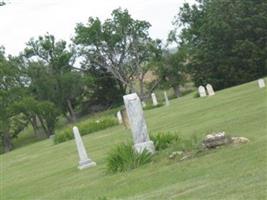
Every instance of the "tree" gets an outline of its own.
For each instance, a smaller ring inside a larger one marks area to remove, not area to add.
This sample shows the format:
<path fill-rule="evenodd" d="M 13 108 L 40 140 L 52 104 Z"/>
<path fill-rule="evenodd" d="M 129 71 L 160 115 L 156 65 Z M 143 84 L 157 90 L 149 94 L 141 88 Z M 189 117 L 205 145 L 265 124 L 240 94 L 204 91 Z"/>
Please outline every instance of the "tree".
<path fill-rule="evenodd" d="M 74 41 L 79 46 L 78 50 L 81 56 L 83 56 L 84 60 L 82 64 L 83 68 L 88 69 L 90 68 L 103 69 L 112 74 L 122 85 L 125 91 L 132 92 L 137 90 L 135 84 L 135 80 L 143 81 L 143 76 L 147 71 L 146 66 L 147 63 L 160 54 L 160 41 L 156 40 L 152 40 L 149 36 L 148 31 L 150 25 L 147 21 L 136 20 L 131 17 L 127 10 L 117 9 L 112 12 L 112 18 L 106 20 L 102 23 L 99 19 L 90 17 L 87 25 L 81 24 L 81 23 L 77 25 L 75 31 L 76 33 Z M 141 92 L 139 89 L 139 94 L 143 92 L 141 88 Z"/>
<path fill-rule="evenodd" d="M 177 17 L 176 26 L 183 26 L 182 32 L 180 36 L 180 45 L 186 45 L 188 48 L 188 67 L 196 85 L 211 83 L 216 89 L 220 89 L 253 80 L 266 75 L 267 73 L 267 61 L 266 57 L 267 53 L 267 40 L 266 36 L 267 28 L 267 4 L 265 0 L 237 0 L 233 1 L 223 0 L 198 0 L 196 4 L 192 5 L 186 4 L 182 7 Z"/>
<path fill-rule="evenodd" d="M 59 115 L 58 109 L 56 108 L 54 104 L 48 101 L 38 101 L 32 97 L 30 96 L 25 96 L 18 101 L 13 104 L 12 108 L 15 113 L 24 115 L 26 119 L 30 122 L 36 135 L 39 128 L 38 126 L 38 122 L 39 122 L 46 136 L 48 137 L 53 134 L 54 134 L 55 126 L 57 119 Z"/>
<path fill-rule="evenodd" d="M 157 65 L 156 73 L 161 81 L 161 84 L 168 88 L 172 87 L 177 98 L 178 97 L 180 96 L 180 86 L 182 86 L 185 82 L 187 78 L 187 74 L 185 65 L 186 63 L 186 50 L 181 48 L 177 51 L 178 52 L 172 53 L 168 51 L 165 52 L 162 60 L 158 66 Z"/>
<path fill-rule="evenodd" d="M 5 1 L 0 1 L 0 6 L 2 6 L 6 5 Z"/>
<path fill-rule="evenodd" d="M 60 41 L 56 41 L 53 35 L 48 34 L 43 37 L 41 36 L 36 40 L 32 39 L 27 43 L 27 47 L 25 50 L 25 55 L 28 59 L 28 74 L 31 82 L 30 87 L 38 99 L 53 102 L 60 111 L 71 121 L 76 121 L 75 106 L 79 105 L 81 98 L 80 98 L 90 85 L 90 77 L 84 76 L 74 68 L 75 56 L 75 52 L 71 50 L 67 49 L 66 42 L 61 40 Z"/>
<path fill-rule="evenodd" d="M 21 130 L 27 125 L 27 121 L 22 117 L 24 116 L 19 115 L 15 112 L 13 112 L 13 106 L 14 102 L 18 101 L 24 94 L 24 90 L 22 82 L 19 68 L 11 61 L 5 58 L 4 53 L 4 49 L 0 47 L 0 138 L 5 152 L 9 151 L 13 148 L 12 142 L 12 138 L 16 137 Z"/>

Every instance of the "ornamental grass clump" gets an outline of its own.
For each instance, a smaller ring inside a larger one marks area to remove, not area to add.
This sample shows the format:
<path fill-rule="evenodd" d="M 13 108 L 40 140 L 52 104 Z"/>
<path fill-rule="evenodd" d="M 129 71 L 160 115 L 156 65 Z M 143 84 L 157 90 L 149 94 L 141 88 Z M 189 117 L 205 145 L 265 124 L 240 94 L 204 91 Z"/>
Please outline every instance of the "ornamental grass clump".
<path fill-rule="evenodd" d="M 108 154 L 107 161 L 107 172 L 112 173 L 128 171 L 150 162 L 152 159 L 152 154 L 145 150 L 141 153 L 137 153 L 134 149 L 132 144 L 131 143 L 123 144 L 125 143 L 117 145 L 114 149 L 110 150 L 112 151 Z"/>

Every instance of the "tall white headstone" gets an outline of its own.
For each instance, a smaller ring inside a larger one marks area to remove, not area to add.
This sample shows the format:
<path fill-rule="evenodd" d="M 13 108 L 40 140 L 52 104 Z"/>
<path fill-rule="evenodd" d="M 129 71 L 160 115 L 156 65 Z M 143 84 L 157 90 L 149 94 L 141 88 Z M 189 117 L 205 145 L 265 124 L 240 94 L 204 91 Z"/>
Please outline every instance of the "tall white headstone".
<path fill-rule="evenodd" d="M 158 104 L 158 103 L 155 93 L 153 93 L 151 94 L 153 106 L 157 106 Z"/>
<path fill-rule="evenodd" d="M 259 88 L 264 88 L 265 87 L 265 83 L 264 79 L 260 79 L 259 78 L 258 83 Z"/>
<path fill-rule="evenodd" d="M 96 163 L 89 159 L 85 148 L 78 129 L 75 125 L 73 128 L 73 132 L 77 148 L 79 156 L 79 164 L 78 168 L 81 169 L 87 168 L 90 167 L 96 166 Z"/>
<path fill-rule="evenodd" d="M 150 139 L 148 133 L 143 111 L 140 99 L 139 98 L 136 93 L 134 93 L 127 95 L 123 96 L 124 102 L 128 117 L 131 129 L 134 142 L 134 147 L 136 151 L 140 153 L 145 149 L 150 152 L 153 153 L 155 152 L 155 148 L 153 143 Z"/>
<path fill-rule="evenodd" d="M 199 86 L 198 90 L 200 97 L 205 97 L 206 95 L 205 87 L 201 86 Z"/>
<path fill-rule="evenodd" d="M 120 111 L 117 112 L 117 117 L 119 124 L 122 124 L 123 123 L 122 118 L 122 116 Z"/>
<path fill-rule="evenodd" d="M 165 105 L 168 106 L 170 105 L 169 100 L 167 94 L 167 93 L 168 92 L 164 91 Z"/>
<path fill-rule="evenodd" d="M 215 93 L 212 86 L 213 85 L 207 84 L 206 87 L 208 95 L 211 96 L 215 95 Z"/>

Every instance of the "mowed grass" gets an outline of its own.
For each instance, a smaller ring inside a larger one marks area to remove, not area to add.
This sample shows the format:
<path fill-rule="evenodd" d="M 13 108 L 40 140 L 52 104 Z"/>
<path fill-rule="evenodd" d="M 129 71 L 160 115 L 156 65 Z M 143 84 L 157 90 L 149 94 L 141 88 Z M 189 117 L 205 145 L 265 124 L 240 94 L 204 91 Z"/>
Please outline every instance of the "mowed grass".
<path fill-rule="evenodd" d="M 1 177 L 0 200 L 16 200 L 75 200 L 114 199 L 140 200 L 145 199 L 156 200 L 174 199 L 185 200 L 189 199 L 198 200 L 216 200 L 220 199 L 231 200 L 250 200 L 267 199 L 267 88 L 259 89 L 256 82 L 249 83 L 217 92 L 215 96 L 203 98 L 194 98 L 190 95 L 182 98 L 172 100 L 169 107 L 162 107 L 144 112 L 150 133 L 170 131 L 175 132 L 184 137 L 189 137 L 194 134 L 201 136 L 214 131 L 224 131 L 230 135 L 249 137 L 250 143 L 237 146 L 229 146 L 214 150 L 204 155 L 180 162 L 168 160 L 168 156 L 163 155 L 151 163 L 129 172 L 110 175 L 105 173 L 106 159 L 107 154 L 114 145 L 131 139 L 130 131 L 118 126 L 82 137 L 91 158 L 98 163 L 94 168 L 86 169 L 81 171 L 77 169 L 78 157 L 75 144 L 73 140 L 55 146 L 50 139 L 26 146 L 0 156 L 1 162 Z"/>

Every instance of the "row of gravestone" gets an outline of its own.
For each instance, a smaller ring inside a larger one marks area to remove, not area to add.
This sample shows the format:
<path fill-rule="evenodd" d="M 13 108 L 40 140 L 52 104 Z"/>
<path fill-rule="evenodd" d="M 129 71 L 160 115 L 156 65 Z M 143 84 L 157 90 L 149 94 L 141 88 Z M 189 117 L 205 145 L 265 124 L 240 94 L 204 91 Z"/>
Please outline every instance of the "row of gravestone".
<path fill-rule="evenodd" d="M 206 90 L 204 86 L 199 86 L 198 91 L 200 97 L 204 97 L 208 95 L 208 96 L 212 96 L 216 94 L 215 93 L 213 89 L 212 85 L 208 84 L 206 86 Z"/>
<path fill-rule="evenodd" d="M 208 84 L 206 86 L 206 90 L 204 86 L 199 86 L 198 91 L 200 97 L 211 96 L 215 95 L 214 89 L 213 89 L 212 85 Z M 259 78 L 258 83 L 259 88 L 263 88 L 265 87 L 265 83 L 264 79 L 260 79 Z"/>
<path fill-rule="evenodd" d="M 146 149 L 148 151 L 153 154 L 155 151 L 154 143 L 150 140 L 145 120 L 141 101 L 136 93 L 127 95 L 123 96 L 124 103 L 127 116 L 131 130 L 133 138 L 134 146 L 135 151 L 139 153 Z M 73 127 L 73 131 L 76 144 L 80 160 L 78 168 L 82 169 L 94 166 L 97 164 L 91 160 L 88 156 L 85 149 L 84 145 L 77 127 Z M 215 94 L 211 85 L 208 84 L 206 87 L 209 95 L 213 95 Z M 261 88 L 265 87 L 265 83 L 263 79 L 259 79 L 258 82 L 259 87 Z M 202 90 L 205 89 L 202 85 Z"/>

